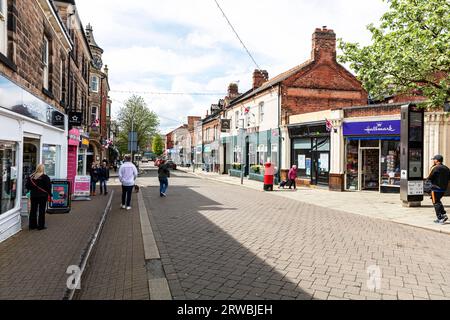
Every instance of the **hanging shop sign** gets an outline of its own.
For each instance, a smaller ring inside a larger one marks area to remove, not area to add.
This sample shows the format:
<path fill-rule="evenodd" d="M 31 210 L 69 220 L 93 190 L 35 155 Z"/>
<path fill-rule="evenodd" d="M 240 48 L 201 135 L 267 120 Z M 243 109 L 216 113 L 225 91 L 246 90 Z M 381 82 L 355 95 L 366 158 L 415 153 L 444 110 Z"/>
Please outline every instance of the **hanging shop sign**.
<path fill-rule="evenodd" d="M 229 119 L 221 119 L 221 131 L 224 132 L 229 132 L 227 131 L 231 130 L 231 120 Z"/>
<path fill-rule="evenodd" d="M 69 125 L 73 126 L 74 127 L 80 127 L 82 124 L 82 112 L 70 112 L 69 115 Z"/>
<path fill-rule="evenodd" d="M 401 120 L 389 120 L 387 121 L 383 121 L 361 122 L 347 122 L 343 124 L 343 131 L 345 136 L 359 136 L 394 135 L 401 135 Z"/>
<path fill-rule="evenodd" d="M 71 129 L 68 134 L 69 134 L 69 140 L 68 142 L 69 146 L 78 146 L 80 142 L 80 132 L 79 130 L 74 128 L 75 129 Z"/>

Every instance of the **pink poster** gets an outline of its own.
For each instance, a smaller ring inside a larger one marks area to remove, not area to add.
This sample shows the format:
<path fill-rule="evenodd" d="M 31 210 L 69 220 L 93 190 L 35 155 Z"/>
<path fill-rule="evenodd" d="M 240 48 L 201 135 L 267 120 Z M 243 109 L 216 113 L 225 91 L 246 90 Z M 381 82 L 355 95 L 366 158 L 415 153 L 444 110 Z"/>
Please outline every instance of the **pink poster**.
<path fill-rule="evenodd" d="M 71 183 L 71 194 L 73 194 L 75 178 L 77 174 L 78 166 L 78 162 L 77 155 L 78 147 L 76 146 L 69 146 L 68 149 L 68 156 L 67 173 L 68 179 Z"/>

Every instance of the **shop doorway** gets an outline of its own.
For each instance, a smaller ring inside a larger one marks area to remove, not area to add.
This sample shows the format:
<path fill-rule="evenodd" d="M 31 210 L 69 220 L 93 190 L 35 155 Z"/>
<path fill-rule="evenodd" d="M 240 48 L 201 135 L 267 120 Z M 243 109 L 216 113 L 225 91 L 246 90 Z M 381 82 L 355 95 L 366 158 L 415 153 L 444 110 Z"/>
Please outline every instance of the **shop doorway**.
<path fill-rule="evenodd" d="M 361 182 L 361 190 L 368 190 L 379 191 L 380 185 L 380 149 L 361 149 L 362 159 Z"/>
<path fill-rule="evenodd" d="M 29 177 L 36 169 L 39 163 L 40 155 L 40 140 L 32 138 L 24 138 L 23 151 L 23 171 L 22 178 L 23 176 L 22 183 L 22 196 L 25 197 L 27 192 L 25 186 L 26 182 Z"/>
<path fill-rule="evenodd" d="M 311 159 L 312 157 L 311 184 L 314 185 L 329 185 L 329 174 L 330 142 L 329 138 L 313 138 L 312 140 Z"/>
<path fill-rule="evenodd" d="M 247 176 L 249 175 L 250 157 L 250 146 L 249 139 L 250 138 L 246 137 L 245 150 L 245 168 L 244 175 Z"/>

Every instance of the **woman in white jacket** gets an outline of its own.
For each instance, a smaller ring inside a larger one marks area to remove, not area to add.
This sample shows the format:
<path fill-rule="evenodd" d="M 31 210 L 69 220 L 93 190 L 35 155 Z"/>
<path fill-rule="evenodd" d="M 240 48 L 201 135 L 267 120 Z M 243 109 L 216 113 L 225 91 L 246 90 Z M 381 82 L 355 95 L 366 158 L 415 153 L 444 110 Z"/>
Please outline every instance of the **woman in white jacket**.
<path fill-rule="evenodd" d="M 125 156 L 125 160 L 124 164 L 120 166 L 119 173 L 119 179 L 122 185 L 122 209 L 131 210 L 131 201 L 132 193 L 138 173 L 136 166 L 131 162 L 131 156 Z"/>

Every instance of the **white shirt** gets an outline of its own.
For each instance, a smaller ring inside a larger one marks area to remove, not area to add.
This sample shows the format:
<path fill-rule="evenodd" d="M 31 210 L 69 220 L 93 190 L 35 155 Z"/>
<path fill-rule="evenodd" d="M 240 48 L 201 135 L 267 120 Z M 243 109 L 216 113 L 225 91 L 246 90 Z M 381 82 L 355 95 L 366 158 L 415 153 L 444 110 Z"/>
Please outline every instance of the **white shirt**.
<path fill-rule="evenodd" d="M 136 167 L 133 163 L 129 162 L 125 162 L 120 168 L 119 171 L 119 179 L 123 186 L 133 186 L 135 185 L 135 181 L 138 175 L 138 172 Z"/>

